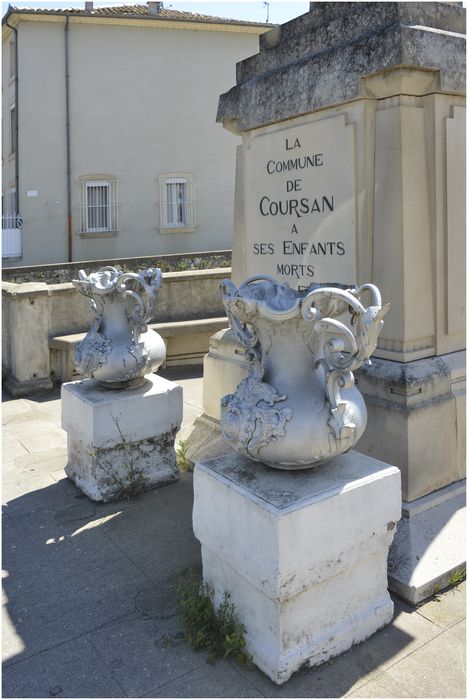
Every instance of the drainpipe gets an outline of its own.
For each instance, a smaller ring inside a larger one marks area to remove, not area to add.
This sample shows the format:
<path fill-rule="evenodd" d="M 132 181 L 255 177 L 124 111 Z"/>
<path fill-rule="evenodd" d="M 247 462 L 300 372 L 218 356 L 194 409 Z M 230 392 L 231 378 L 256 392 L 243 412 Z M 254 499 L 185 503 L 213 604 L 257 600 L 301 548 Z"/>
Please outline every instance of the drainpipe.
<path fill-rule="evenodd" d="M 68 242 L 68 262 L 72 262 L 73 258 L 72 225 L 72 204 L 71 181 L 71 157 L 70 134 L 70 109 L 69 86 L 69 17 L 67 14 L 65 25 L 65 87 L 66 109 L 66 142 L 67 164 L 67 220 Z"/>
<path fill-rule="evenodd" d="M 15 207 L 16 213 L 19 217 L 20 212 L 19 211 L 19 132 L 18 128 L 19 122 L 18 88 L 18 32 L 16 28 L 8 23 L 7 19 L 4 24 L 9 27 L 14 33 L 15 40 L 14 43 L 15 67 L 15 98 L 16 120 L 16 124 L 15 128 L 16 134 L 15 170 Z"/>

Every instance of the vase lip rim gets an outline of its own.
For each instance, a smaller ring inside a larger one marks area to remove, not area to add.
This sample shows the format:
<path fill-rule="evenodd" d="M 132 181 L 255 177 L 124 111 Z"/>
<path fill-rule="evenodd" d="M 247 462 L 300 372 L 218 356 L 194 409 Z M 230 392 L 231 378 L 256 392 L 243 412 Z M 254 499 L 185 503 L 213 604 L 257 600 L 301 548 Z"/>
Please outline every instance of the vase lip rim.
<path fill-rule="evenodd" d="M 115 267 L 108 265 L 102 267 L 87 274 L 84 269 L 80 269 L 78 273 L 78 279 L 73 279 L 72 283 L 79 292 L 84 293 L 84 291 L 90 289 L 100 295 L 104 295 L 112 293 L 117 287 L 121 283 L 133 280 L 143 285 L 153 293 L 157 292 L 161 286 L 162 280 L 162 272 L 160 268 L 156 267 L 152 267 L 135 271 L 124 271 L 119 267 Z"/>
<path fill-rule="evenodd" d="M 350 291 L 354 286 L 341 283 L 311 283 L 306 289 L 294 289 L 286 282 L 279 282 L 272 277 L 266 275 L 248 278 L 236 288 L 230 280 L 224 280 L 223 284 L 228 296 L 233 301 L 238 300 L 255 304 L 262 315 L 279 320 L 285 320 L 295 317 L 300 310 L 302 303 L 310 293 L 319 290 Z"/>

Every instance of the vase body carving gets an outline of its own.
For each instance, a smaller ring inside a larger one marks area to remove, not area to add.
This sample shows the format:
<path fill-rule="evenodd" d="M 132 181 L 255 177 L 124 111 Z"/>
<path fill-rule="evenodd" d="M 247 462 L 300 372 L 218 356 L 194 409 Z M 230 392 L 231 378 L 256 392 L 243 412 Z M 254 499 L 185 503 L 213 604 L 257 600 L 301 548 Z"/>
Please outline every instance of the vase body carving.
<path fill-rule="evenodd" d="M 227 279 L 222 284 L 223 301 L 233 330 L 246 349 L 246 357 L 249 362 L 249 374 L 239 385 L 235 393 L 223 397 L 221 404 L 221 429 L 224 437 L 233 449 L 256 461 L 281 469 L 300 469 L 314 467 L 353 447 L 365 429 L 367 417 L 364 401 L 354 382 L 352 372 L 366 362 L 374 350 L 389 305 L 382 307 L 379 290 L 373 285 L 364 285 L 358 289 L 341 289 L 333 287 L 320 287 L 307 292 L 296 291 L 268 276 L 250 278 L 237 288 Z M 360 300 L 368 294 L 371 304 L 366 308 Z"/>
<path fill-rule="evenodd" d="M 147 324 L 154 314 L 154 305 L 157 293 L 160 287 L 162 275 L 159 269 L 150 269 L 136 273 L 124 273 L 112 267 L 105 267 L 87 276 L 83 270 L 79 271 L 78 280 L 73 280 L 73 284 L 79 292 L 90 299 L 91 306 L 95 314 L 95 321 L 83 340 L 78 344 L 74 355 L 73 362 L 78 372 L 89 375 L 103 385 L 112 388 L 120 388 L 136 385 L 144 381 L 144 375 L 157 370 L 166 357 L 166 351 L 164 341 L 154 330 L 148 329 Z"/>

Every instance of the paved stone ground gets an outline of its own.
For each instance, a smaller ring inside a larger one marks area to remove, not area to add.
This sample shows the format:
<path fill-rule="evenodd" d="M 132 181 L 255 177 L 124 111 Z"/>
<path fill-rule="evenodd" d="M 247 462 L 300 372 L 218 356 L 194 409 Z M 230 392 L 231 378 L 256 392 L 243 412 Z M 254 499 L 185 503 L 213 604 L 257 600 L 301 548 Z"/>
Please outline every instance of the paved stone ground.
<path fill-rule="evenodd" d="M 200 565 L 200 550 L 191 530 L 192 478 L 186 472 L 177 483 L 145 494 L 137 501 L 98 505 L 85 498 L 65 476 L 66 437 L 60 426 L 60 402 L 58 392 L 29 399 L 7 400 L 3 403 L 3 572 L 4 594 L 3 639 L 3 697 L 11 697 L 357 697 L 465 697 L 465 587 L 464 583 L 415 609 L 395 597 L 395 620 L 388 626 L 338 658 L 318 668 L 298 672 L 282 687 L 275 686 L 261 671 L 248 669 L 226 660 L 209 665 L 204 654 L 195 654 L 183 640 L 176 613 L 176 584 L 179 570 Z M 201 411 L 201 372 L 179 372 L 177 380 L 184 388 L 184 427 Z"/>

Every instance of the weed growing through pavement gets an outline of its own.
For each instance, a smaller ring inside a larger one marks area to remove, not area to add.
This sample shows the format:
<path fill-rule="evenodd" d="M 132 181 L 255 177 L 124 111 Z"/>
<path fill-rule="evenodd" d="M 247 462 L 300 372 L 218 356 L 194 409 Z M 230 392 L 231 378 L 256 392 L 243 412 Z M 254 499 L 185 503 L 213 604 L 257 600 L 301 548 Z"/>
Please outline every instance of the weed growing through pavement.
<path fill-rule="evenodd" d="M 111 418 L 115 424 L 121 439 L 121 443 L 114 446 L 117 454 L 119 449 L 123 450 L 125 457 L 121 466 L 124 473 L 123 477 L 119 475 L 116 469 L 112 458 L 105 458 L 101 455 L 99 465 L 102 470 L 107 476 L 107 485 L 111 487 L 114 492 L 113 496 L 114 500 L 127 499 L 134 499 L 138 497 L 144 485 L 144 475 L 143 470 L 135 467 L 135 459 L 132 453 L 130 445 L 123 433 L 120 426 L 120 420 L 111 414 Z M 98 457 L 98 450 L 91 452 L 91 456 Z"/>
<path fill-rule="evenodd" d="M 466 567 L 460 567 L 453 572 L 450 577 L 448 583 L 449 587 L 455 586 L 459 584 L 465 580 L 466 576 Z"/>
<path fill-rule="evenodd" d="M 231 657 L 237 661 L 247 665 L 251 665 L 251 658 L 245 649 L 245 628 L 238 620 L 229 593 L 225 592 L 221 603 L 217 609 L 214 605 L 214 592 L 212 587 L 192 572 L 188 572 L 180 577 L 178 588 L 179 617 L 184 633 L 186 641 L 196 650 L 206 650 L 208 654 L 208 661 L 213 662 L 219 658 Z"/>
<path fill-rule="evenodd" d="M 177 464 L 182 471 L 193 471 L 193 463 L 188 459 L 186 455 L 188 447 L 188 440 L 183 440 L 183 439 L 178 442 L 176 449 L 176 456 Z"/>

